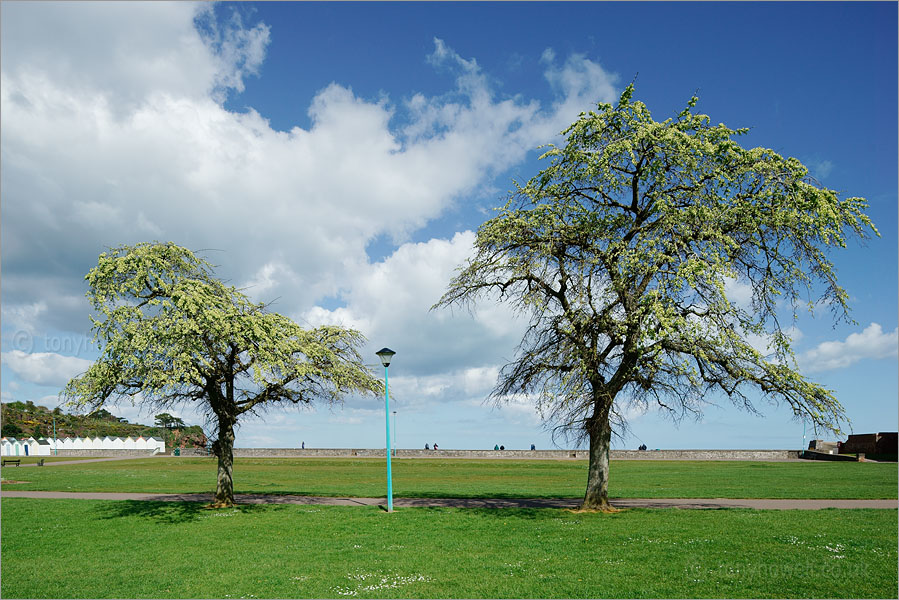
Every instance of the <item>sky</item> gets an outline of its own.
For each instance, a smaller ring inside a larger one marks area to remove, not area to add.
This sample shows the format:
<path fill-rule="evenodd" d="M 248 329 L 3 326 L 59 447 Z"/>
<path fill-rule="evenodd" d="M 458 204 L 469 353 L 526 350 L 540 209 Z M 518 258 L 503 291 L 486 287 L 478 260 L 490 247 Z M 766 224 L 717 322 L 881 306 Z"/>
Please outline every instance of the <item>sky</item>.
<path fill-rule="evenodd" d="M 95 359 L 84 276 L 106 248 L 146 241 L 174 241 L 217 264 L 217 275 L 307 327 L 332 323 L 358 328 L 369 340 L 361 352 L 377 377 L 384 375 L 374 351 L 386 346 L 397 352 L 390 369 L 392 445 L 412 449 L 437 442 L 441 448 L 554 448 L 552 436 L 526 398 L 495 406 L 486 402 L 500 368 L 513 358 L 526 321 L 503 305 L 482 302 L 475 311 L 430 310 L 471 250 L 476 230 L 507 199 L 509 190 L 543 169 L 538 146 L 562 142 L 559 132 L 598 102 L 613 102 L 630 81 L 658 121 L 676 115 L 694 93 L 712 122 L 751 129 L 740 141 L 801 159 L 822 184 L 846 196 L 863 196 L 881 236 L 830 253 L 852 305 L 851 322 L 835 321 L 828 310 L 800 314 L 792 330 L 801 373 L 835 391 L 857 433 L 897 430 L 897 405 L 897 3 L 720 3 L 512 2 L 490 3 L 315 3 L 3 2 L 0 6 L 0 330 L 2 399 L 57 407 L 61 388 Z M 790 410 L 751 393 L 760 414 L 738 410 L 725 398 L 710 397 L 702 419 L 674 422 L 655 412 L 628 414 L 630 430 L 613 439 L 613 448 L 799 448 L 816 434 L 790 418 Z M 236 447 L 385 447 L 384 399 L 348 397 L 342 405 L 275 409 L 239 424 Z M 155 411 L 124 401 L 108 408 L 133 422 L 152 423 Z M 196 425 L 204 422 L 193 406 L 168 411 Z"/>

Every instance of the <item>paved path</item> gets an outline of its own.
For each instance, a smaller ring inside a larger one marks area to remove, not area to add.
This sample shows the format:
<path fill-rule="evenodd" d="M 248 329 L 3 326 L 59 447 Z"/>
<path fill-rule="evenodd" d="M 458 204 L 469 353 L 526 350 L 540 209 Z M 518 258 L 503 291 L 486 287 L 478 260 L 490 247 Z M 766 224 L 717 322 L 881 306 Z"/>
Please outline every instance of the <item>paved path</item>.
<path fill-rule="evenodd" d="M 50 460 L 45 462 L 43 467 L 50 467 L 99 462 L 118 461 L 152 458 L 155 456 L 164 456 L 160 454 L 161 455 L 135 456 L 107 457 L 87 457 L 83 459 L 73 460 Z M 6 469 L 15 469 L 23 467 L 36 467 L 37 463 L 21 463 L 19 466 L 9 465 L 2 468 Z M 6 471 L 7 474 L 14 473 L 14 471 Z"/>
<path fill-rule="evenodd" d="M 694 509 L 745 508 L 783 510 L 788 509 L 859 508 L 898 509 L 899 501 L 887 499 L 873 500 L 837 499 L 612 499 L 612 504 L 619 508 L 671 508 Z M 473 508 L 577 508 L 580 501 L 576 499 L 544 499 L 538 498 L 508 499 L 426 498 L 394 498 L 394 507 L 450 507 Z M 4 489 L 0 492 L 1 497 L 149 501 L 212 502 L 212 494 L 97 493 L 30 491 L 19 491 Z M 290 495 L 280 496 L 261 494 L 235 494 L 235 500 L 240 504 L 291 504 L 312 505 L 377 506 L 386 504 L 386 498 L 315 497 Z"/>

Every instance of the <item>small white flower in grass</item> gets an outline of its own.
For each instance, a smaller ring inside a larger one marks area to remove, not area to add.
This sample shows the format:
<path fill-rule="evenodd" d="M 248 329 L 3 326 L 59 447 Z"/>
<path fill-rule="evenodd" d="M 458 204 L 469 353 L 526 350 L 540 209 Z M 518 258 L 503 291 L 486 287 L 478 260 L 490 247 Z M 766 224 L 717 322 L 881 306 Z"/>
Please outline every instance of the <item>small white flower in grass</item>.
<path fill-rule="evenodd" d="M 345 596 L 356 596 L 360 592 L 371 592 L 384 589 L 394 589 L 404 585 L 419 582 L 431 582 L 430 578 L 420 574 L 415 574 L 407 576 L 402 576 L 396 573 L 386 574 L 374 573 L 357 572 L 347 574 L 347 579 L 362 583 L 373 582 L 366 585 L 357 585 L 356 588 L 334 588 L 337 594 Z"/>
<path fill-rule="evenodd" d="M 349 588 L 344 588 L 338 587 L 334 589 L 336 593 L 341 596 L 355 596 L 359 593 L 357 591 Z"/>

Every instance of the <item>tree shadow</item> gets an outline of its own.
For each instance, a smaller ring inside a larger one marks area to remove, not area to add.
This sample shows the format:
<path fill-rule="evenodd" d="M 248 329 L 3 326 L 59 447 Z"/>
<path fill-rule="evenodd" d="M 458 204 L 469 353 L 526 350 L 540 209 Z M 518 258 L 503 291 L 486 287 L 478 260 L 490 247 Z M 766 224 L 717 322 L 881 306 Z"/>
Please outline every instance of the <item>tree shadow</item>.
<path fill-rule="evenodd" d="M 576 508 L 554 507 L 545 506 L 541 507 L 502 507 L 498 508 L 484 507 L 459 509 L 464 512 L 505 521 L 514 520 L 524 520 L 531 521 L 563 518 L 568 519 L 575 519 L 582 517 L 608 519 L 624 518 L 633 509 L 627 508 L 618 509 L 612 512 L 598 511 L 582 511 Z"/>
<path fill-rule="evenodd" d="M 211 508 L 204 502 L 123 500 L 105 502 L 97 508 L 101 519 L 117 519 L 125 517 L 133 517 L 150 520 L 162 524 L 174 524 L 190 522 L 218 515 L 239 513 L 243 514 L 283 509 L 283 506 L 266 504 L 240 504 L 227 508 Z"/>
<path fill-rule="evenodd" d="M 413 508 L 418 512 L 431 513 L 443 513 L 454 511 L 468 515 L 474 515 L 504 521 L 516 520 L 529 521 L 545 520 L 560 516 L 565 509 L 540 507 L 491 507 L 487 506 L 477 507 L 425 506 Z M 395 507 L 395 511 L 403 511 L 413 507 Z"/>
<path fill-rule="evenodd" d="M 547 493 L 531 493 L 530 491 L 506 492 L 498 491 L 468 492 L 461 494 L 455 492 L 451 490 L 435 491 L 408 491 L 403 490 L 394 492 L 395 497 L 414 498 L 441 499 L 445 498 L 519 500 L 524 497 L 538 499 L 553 500 L 561 498 L 557 494 Z M 572 501 L 579 498 L 571 497 Z"/>
<path fill-rule="evenodd" d="M 529 521 L 542 520 L 558 515 L 560 509 L 554 508 L 529 508 L 525 507 L 517 508 L 469 508 L 464 510 L 475 515 L 505 520 L 525 520 Z"/>

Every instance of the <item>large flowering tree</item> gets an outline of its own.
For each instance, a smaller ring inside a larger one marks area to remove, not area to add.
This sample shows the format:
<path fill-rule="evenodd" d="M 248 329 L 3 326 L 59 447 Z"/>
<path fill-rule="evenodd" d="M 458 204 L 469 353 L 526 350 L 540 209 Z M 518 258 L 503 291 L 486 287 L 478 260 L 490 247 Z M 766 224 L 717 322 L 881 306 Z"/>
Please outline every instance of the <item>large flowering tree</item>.
<path fill-rule="evenodd" d="M 516 192 L 497 216 L 479 227 L 473 257 L 465 263 L 436 306 L 468 305 L 485 296 L 497 296 L 531 319 L 514 361 L 502 370 L 492 397 L 498 401 L 520 393 L 532 396 L 549 424 L 589 439 L 590 455 L 584 509 L 608 509 L 609 439 L 626 406 L 657 407 L 673 415 L 698 414 L 711 394 L 722 394 L 744 409 L 757 410 L 748 393 L 753 388 L 770 401 L 787 403 L 796 416 L 836 431 L 846 415 L 832 392 L 807 379 L 797 369 L 788 328 L 781 324 L 781 307 L 809 306 L 823 299 L 839 318 L 848 318 L 847 293 L 839 284 L 827 251 L 844 245 L 850 236 L 866 237 L 876 232 L 862 198 L 845 198 L 817 184 L 799 161 L 763 148 L 744 149 L 733 138 L 747 132 L 711 124 L 707 116 L 694 113 L 695 96 L 677 117 L 656 123 L 643 103 L 632 100 L 633 86 L 627 87 L 616 105 L 600 104 L 597 111 L 584 114 L 564 132 L 568 142 L 543 154 L 551 164 Z M 752 290 L 749 306 L 736 303 L 727 290 L 736 283 Z"/>

